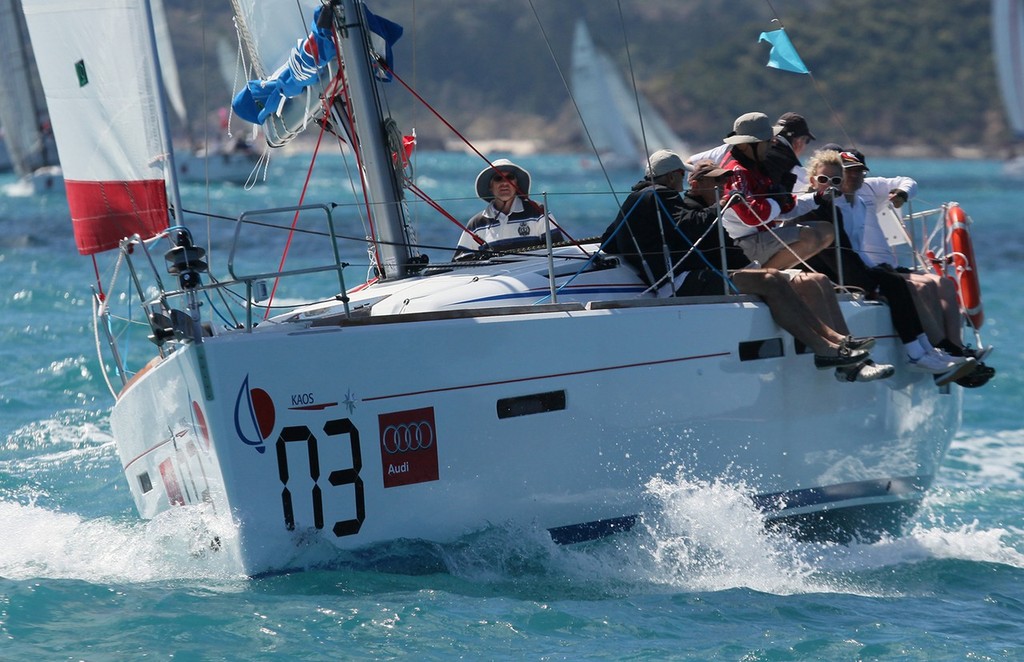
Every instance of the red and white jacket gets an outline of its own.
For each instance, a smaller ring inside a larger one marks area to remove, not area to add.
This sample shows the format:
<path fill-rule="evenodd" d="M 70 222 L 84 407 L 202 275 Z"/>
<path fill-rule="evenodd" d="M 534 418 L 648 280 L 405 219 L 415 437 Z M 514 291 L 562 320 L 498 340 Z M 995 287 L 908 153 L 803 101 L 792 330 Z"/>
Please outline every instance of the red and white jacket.
<path fill-rule="evenodd" d="M 733 239 L 755 234 L 777 224 L 776 220 L 780 214 L 791 210 L 794 205 L 793 195 L 782 196 L 769 177 L 759 165 L 730 150 L 723 162 L 722 167 L 731 171 L 732 175 L 724 187 L 723 194 L 727 199 L 727 206 L 723 214 L 723 224 L 725 229 Z M 734 193 L 738 193 L 743 199 L 731 199 Z M 776 197 L 768 197 L 774 193 Z"/>

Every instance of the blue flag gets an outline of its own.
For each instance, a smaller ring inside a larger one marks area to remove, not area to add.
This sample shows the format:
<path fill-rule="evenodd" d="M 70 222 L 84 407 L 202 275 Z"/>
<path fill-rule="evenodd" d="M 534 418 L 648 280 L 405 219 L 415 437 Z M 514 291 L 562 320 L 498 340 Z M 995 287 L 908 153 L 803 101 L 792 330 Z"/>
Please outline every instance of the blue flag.
<path fill-rule="evenodd" d="M 766 41 L 772 45 L 767 66 L 796 73 L 805 74 L 810 73 L 785 31 L 781 29 L 770 32 L 764 32 L 760 34 L 759 42 Z"/>

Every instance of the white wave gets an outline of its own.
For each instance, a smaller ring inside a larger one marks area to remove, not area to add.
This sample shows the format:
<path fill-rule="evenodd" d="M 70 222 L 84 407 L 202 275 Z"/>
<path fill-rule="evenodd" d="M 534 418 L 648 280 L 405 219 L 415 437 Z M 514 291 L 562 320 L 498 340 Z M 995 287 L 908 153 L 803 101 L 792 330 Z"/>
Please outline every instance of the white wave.
<path fill-rule="evenodd" d="M 195 508 L 177 508 L 149 522 L 121 522 L 106 518 L 85 519 L 78 515 L 51 511 L 34 505 L 0 502 L 0 529 L 5 530 L 5 544 L 0 547 L 0 576 L 15 580 L 39 578 L 54 579 L 72 579 L 104 584 L 144 582 L 173 579 L 241 579 L 238 562 L 224 550 L 232 548 L 227 542 L 233 530 L 230 524 Z"/>
<path fill-rule="evenodd" d="M 985 434 L 974 434 L 964 431 L 957 435 L 952 443 L 945 464 L 959 463 L 967 466 L 963 480 L 967 480 L 971 483 L 988 487 L 999 486 L 1024 486 L 1024 463 L 1021 459 L 1024 455 L 1024 430 L 1001 430 Z M 945 470 L 939 474 L 940 479 L 944 478 Z"/>

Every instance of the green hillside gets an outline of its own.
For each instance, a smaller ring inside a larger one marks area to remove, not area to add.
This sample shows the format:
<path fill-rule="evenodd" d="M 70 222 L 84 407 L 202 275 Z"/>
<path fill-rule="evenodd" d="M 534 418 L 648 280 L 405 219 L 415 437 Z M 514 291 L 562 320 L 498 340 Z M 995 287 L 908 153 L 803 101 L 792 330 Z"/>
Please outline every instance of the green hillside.
<path fill-rule="evenodd" d="M 585 19 L 596 42 L 628 71 L 629 62 L 638 85 L 682 136 L 697 147 L 717 142 L 741 112 L 761 109 L 772 117 L 793 109 L 806 115 L 820 140 L 879 146 L 912 146 L 941 153 L 962 145 L 999 152 L 1009 146 L 1010 137 L 996 86 L 990 34 L 989 2 L 981 0 L 915 0 L 899 3 L 883 0 L 790 1 L 636 0 L 540 0 L 415 2 L 392 0 L 370 4 L 375 11 L 404 25 L 407 32 L 396 48 L 396 71 L 470 139 L 506 138 L 539 140 L 549 149 L 584 149 L 578 122 L 558 68 L 568 79 L 569 53 L 574 22 Z M 175 43 L 196 125 L 229 98 L 226 83 L 203 84 L 217 68 L 215 46 L 218 38 L 236 44 L 228 3 L 214 10 L 206 0 L 185 0 L 170 6 Z M 758 34 L 775 28 L 773 5 L 813 76 L 800 75 L 767 68 L 768 44 L 758 43 Z M 394 115 L 404 127 L 416 126 L 422 145 L 440 144 L 455 138 L 395 84 L 389 98 Z M 281 20 L 301 37 L 300 21 L 290 16 Z"/>

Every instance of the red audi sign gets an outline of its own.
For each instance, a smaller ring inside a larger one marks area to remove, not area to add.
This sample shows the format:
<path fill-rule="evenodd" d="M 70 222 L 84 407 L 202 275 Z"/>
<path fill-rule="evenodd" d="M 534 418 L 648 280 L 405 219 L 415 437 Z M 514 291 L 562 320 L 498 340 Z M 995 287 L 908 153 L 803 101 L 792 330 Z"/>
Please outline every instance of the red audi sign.
<path fill-rule="evenodd" d="M 380 434 L 380 446 L 382 463 L 383 483 L 385 488 L 438 480 L 437 436 L 433 407 L 417 409 L 378 415 Z"/>

